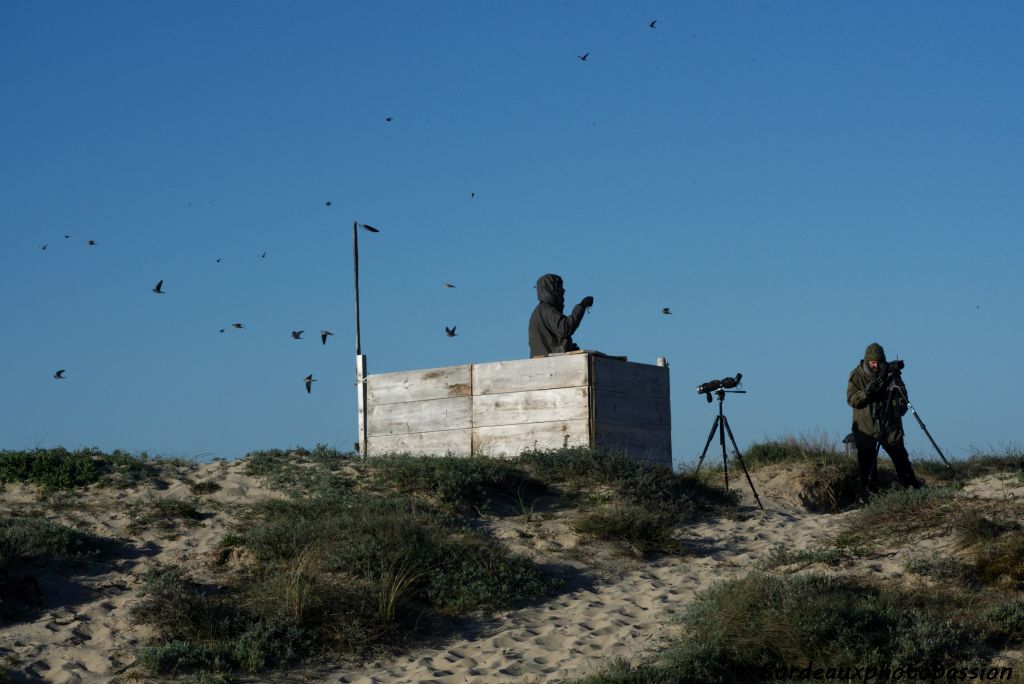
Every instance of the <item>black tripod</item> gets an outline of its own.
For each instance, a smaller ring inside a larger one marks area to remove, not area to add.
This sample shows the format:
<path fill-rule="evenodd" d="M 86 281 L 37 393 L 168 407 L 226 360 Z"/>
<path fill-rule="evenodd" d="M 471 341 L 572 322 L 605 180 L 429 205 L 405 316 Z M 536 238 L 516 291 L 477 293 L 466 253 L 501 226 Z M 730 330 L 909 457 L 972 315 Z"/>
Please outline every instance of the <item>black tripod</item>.
<path fill-rule="evenodd" d="M 694 473 L 699 470 L 704 460 L 711 442 L 717 429 L 719 433 L 719 440 L 721 445 L 726 491 L 729 488 L 727 457 L 725 438 L 727 432 L 737 458 L 740 463 L 751 490 L 759 507 L 763 511 L 763 506 L 755 489 L 735 440 L 727 419 L 723 411 L 723 405 L 726 393 L 745 393 L 745 390 L 729 390 L 719 389 L 714 393 L 718 399 L 719 409 L 706 443 Z"/>

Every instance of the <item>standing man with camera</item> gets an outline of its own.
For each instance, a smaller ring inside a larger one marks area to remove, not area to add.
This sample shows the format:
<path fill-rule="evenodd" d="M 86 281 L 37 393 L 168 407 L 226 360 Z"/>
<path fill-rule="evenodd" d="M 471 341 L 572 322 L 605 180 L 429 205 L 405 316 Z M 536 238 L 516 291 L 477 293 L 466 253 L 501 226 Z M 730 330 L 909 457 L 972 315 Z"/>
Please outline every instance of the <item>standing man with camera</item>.
<path fill-rule="evenodd" d="M 846 398 L 853 411 L 852 432 L 856 448 L 862 489 L 861 500 L 865 501 L 878 490 L 877 479 L 877 459 L 879 447 L 884 448 L 894 465 L 898 479 L 906 487 L 918 488 L 922 486 L 913 471 L 905 445 L 902 418 L 908 407 L 906 388 L 901 377 L 902 361 L 887 363 L 883 346 L 873 342 L 866 348 L 863 361 L 850 372 Z"/>
<path fill-rule="evenodd" d="M 578 350 L 571 337 L 580 325 L 587 309 L 593 305 L 594 299 L 589 295 L 575 306 L 569 316 L 563 314 L 565 289 L 562 278 L 554 274 L 546 274 L 537 280 L 536 289 L 539 302 L 532 313 L 529 325 L 528 337 L 531 357 L 544 356 L 551 353 L 569 352 Z"/>

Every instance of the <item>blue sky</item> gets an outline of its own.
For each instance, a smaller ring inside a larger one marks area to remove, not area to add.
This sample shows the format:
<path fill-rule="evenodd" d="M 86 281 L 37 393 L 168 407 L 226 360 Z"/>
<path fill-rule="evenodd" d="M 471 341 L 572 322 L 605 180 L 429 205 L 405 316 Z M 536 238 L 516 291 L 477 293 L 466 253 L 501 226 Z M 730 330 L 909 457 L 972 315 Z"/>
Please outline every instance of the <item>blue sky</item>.
<path fill-rule="evenodd" d="M 740 446 L 786 434 L 847 433 L 846 377 L 871 340 L 904 359 L 911 399 L 949 456 L 1019 444 L 1023 330 L 1018 265 L 1024 245 L 1024 54 L 1019 41 L 1024 5 L 1014 2 L 703 2 L 371 2 L 11 2 L 0 3 L 0 157 L 0 386 L 0 448 L 96 446 L 187 457 L 240 456 L 250 450 L 321 442 L 347 450 L 356 438 L 351 232 L 354 219 L 382 229 L 360 237 L 363 347 L 372 373 L 525 357 L 535 279 L 548 271 L 564 276 L 569 303 L 591 294 L 597 302 L 575 338 L 581 346 L 650 363 L 661 354 L 671 363 L 674 458 L 691 462 L 702 447 L 715 411 L 692 389 L 700 382 L 742 372 L 748 392 L 725 406 Z M 911 453 L 932 455 L 923 433 L 911 422 L 906 426 Z M 309 396 L 301 381 L 310 372 L 319 380 Z M 323 327 L 337 333 L 324 347 L 316 334 Z M 150 292 L 162 278 L 166 295 Z"/>

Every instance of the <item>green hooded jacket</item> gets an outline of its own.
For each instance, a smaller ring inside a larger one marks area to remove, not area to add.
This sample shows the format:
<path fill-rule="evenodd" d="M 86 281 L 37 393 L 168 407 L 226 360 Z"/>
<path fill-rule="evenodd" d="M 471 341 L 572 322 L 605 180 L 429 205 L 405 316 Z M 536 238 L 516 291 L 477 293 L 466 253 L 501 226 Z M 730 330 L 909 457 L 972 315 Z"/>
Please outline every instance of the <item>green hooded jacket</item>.
<path fill-rule="evenodd" d="M 564 290 L 562 278 L 553 274 L 547 274 L 538 279 L 536 287 L 539 302 L 532 313 L 529 325 L 528 337 L 531 357 L 546 355 L 550 353 L 574 351 L 579 348 L 573 343 L 572 337 L 583 319 L 586 309 L 580 304 L 575 305 L 570 316 L 563 315 L 564 299 Z"/>
<path fill-rule="evenodd" d="M 891 445 L 899 442 L 904 437 L 902 417 L 907 411 L 906 389 L 901 376 L 897 374 L 891 382 L 903 390 L 903 396 L 896 390 L 890 395 L 887 387 L 881 391 L 869 396 L 865 389 L 880 374 L 885 374 L 889 365 L 882 360 L 878 375 L 871 371 L 866 361 L 862 361 L 849 374 L 847 393 L 847 401 L 853 410 L 852 430 L 855 436 L 859 433 Z"/>

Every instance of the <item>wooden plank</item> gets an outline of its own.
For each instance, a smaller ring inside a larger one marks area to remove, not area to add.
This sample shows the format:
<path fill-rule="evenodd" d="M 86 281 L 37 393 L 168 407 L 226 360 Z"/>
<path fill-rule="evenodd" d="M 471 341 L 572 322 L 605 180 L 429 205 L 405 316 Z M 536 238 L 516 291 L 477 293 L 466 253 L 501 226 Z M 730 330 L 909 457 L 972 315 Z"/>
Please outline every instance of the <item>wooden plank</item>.
<path fill-rule="evenodd" d="M 468 396 L 472 394 L 471 368 L 469 364 L 458 366 L 372 375 L 368 377 L 367 388 L 368 401 L 370 405 L 377 405 L 403 402 Z"/>
<path fill-rule="evenodd" d="M 587 382 L 588 354 L 574 354 L 561 356 L 478 364 L 473 366 L 473 395 L 478 396 L 501 393 L 585 386 Z"/>
<path fill-rule="evenodd" d="M 641 428 L 661 430 L 671 430 L 671 420 L 669 398 L 647 396 L 595 389 L 594 394 L 594 419 L 596 423 L 610 423 Z"/>
<path fill-rule="evenodd" d="M 376 405 L 371 404 L 367 410 L 367 432 L 371 442 L 375 436 L 462 429 L 471 427 L 472 396 Z"/>
<path fill-rule="evenodd" d="M 619 361 L 605 357 L 594 357 L 594 371 L 593 384 L 596 389 L 615 391 L 630 394 L 669 398 L 669 368 L 652 365 Z"/>
<path fill-rule="evenodd" d="M 622 451 L 631 457 L 671 468 L 672 462 L 671 431 L 667 430 L 655 430 L 604 423 L 595 424 L 595 443 L 597 447 Z"/>
<path fill-rule="evenodd" d="M 366 429 L 367 425 L 366 420 L 366 412 L 367 398 L 365 378 L 366 378 L 366 356 L 361 354 L 357 354 L 356 359 L 357 412 L 358 424 L 358 435 L 359 445 L 357 449 L 361 455 L 366 456 L 366 440 L 367 436 Z"/>
<path fill-rule="evenodd" d="M 570 387 L 566 388 L 492 394 L 473 397 L 472 418 L 474 427 L 483 427 L 505 425 L 517 425 L 553 421 L 584 420 L 588 418 L 588 387 Z"/>
<path fill-rule="evenodd" d="M 588 420 L 568 420 L 515 425 L 484 427 L 474 427 L 473 432 L 474 451 L 478 454 L 494 456 L 515 456 L 527 449 L 556 449 L 568 446 L 586 445 L 588 441 Z"/>
<path fill-rule="evenodd" d="M 442 456 L 446 455 L 467 456 L 471 454 L 471 430 L 467 428 L 458 430 L 451 430 L 394 435 L 383 435 L 370 437 L 368 444 L 368 456 L 378 456 L 395 453 L 407 453 L 415 455 L 425 455 Z"/>

